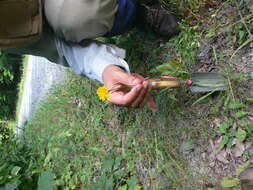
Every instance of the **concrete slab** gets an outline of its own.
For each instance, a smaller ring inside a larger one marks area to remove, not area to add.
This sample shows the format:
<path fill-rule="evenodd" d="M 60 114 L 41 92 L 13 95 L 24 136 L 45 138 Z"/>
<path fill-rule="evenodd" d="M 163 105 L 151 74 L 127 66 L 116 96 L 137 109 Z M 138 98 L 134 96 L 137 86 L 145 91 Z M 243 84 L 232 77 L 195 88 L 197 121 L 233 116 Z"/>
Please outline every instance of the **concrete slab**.
<path fill-rule="evenodd" d="M 21 102 L 18 118 L 17 124 L 18 126 L 16 132 L 17 136 L 22 134 L 22 129 L 25 123 L 30 120 L 38 107 L 40 102 L 45 98 L 48 93 L 50 89 L 63 82 L 67 74 L 66 68 L 62 66 L 53 63 L 44 58 L 35 56 L 28 56 L 28 62 L 27 71 L 24 82 L 23 96 Z"/>

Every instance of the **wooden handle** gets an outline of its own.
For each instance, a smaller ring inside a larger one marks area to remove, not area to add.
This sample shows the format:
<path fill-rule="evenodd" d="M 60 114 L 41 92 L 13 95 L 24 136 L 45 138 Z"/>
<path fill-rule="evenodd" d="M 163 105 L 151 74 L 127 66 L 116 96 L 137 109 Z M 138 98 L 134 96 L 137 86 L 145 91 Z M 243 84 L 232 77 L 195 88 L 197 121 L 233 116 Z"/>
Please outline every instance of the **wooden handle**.
<path fill-rule="evenodd" d="M 165 88 L 168 87 L 175 88 L 179 88 L 181 85 L 180 80 L 174 79 L 148 79 L 148 80 L 152 86 L 153 89 Z"/>
<path fill-rule="evenodd" d="M 153 89 L 168 88 L 166 87 L 175 88 L 179 88 L 181 86 L 181 82 L 180 80 L 176 78 L 170 79 L 160 79 L 162 78 L 158 79 L 152 78 L 151 79 L 147 79 L 147 81 L 151 84 L 152 88 Z M 123 90 L 127 90 L 127 91 L 131 90 L 132 86 L 130 86 L 124 85 L 126 86 L 122 86 L 118 88 L 108 90 L 111 92 L 114 91 Z"/>

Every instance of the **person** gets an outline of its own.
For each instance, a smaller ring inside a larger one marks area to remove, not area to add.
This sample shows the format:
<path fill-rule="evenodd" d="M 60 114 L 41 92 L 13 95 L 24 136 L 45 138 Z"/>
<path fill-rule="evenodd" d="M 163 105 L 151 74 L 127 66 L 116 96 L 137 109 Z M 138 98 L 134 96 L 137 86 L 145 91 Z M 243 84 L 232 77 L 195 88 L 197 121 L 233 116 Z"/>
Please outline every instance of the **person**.
<path fill-rule="evenodd" d="M 147 104 L 153 112 L 157 110 L 156 105 L 150 94 L 151 87 L 145 79 L 140 74 L 131 74 L 128 65 L 124 59 L 124 50 L 121 49 L 111 44 L 107 44 L 94 40 L 98 37 L 110 37 L 122 34 L 138 24 L 142 26 L 148 25 L 157 33 L 162 36 L 169 37 L 179 33 L 177 17 L 158 4 L 149 6 L 134 0 L 59 0 L 36 0 L 24 1 L 16 0 L 14 6 L 17 14 L 10 17 L 5 1 L 0 1 L 0 23 L 5 22 L 5 26 L 0 27 L 0 50 L 1 48 L 1 38 L 6 37 L 2 34 L 8 30 L 12 35 L 9 39 L 13 38 L 14 32 L 16 36 L 21 37 L 20 33 L 24 31 L 35 20 L 39 20 L 37 15 L 32 17 L 31 22 L 26 20 L 32 16 L 26 16 L 27 12 L 33 7 L 39 7 L 37 14 L 41 13 L 43 29 L 38 40 L 32 40 L 28 43 L 20 43 L 18 47 L 12 44 L 4 48 L 5 51 L 10 53 L 27 54 L 44 57 L 53 62 L 70 67 L 76 74 L 89 77 L 90 79 L 99 81 L 105 85 L 108 89 L 121 89 L 117 90 L 110 91 L 110 96 L 108 101 L 113 104 L 135 108 L 142 108 Z M 122 85 L 127 85 L 132 86 L 130 91 L 122 90 Z M 34 26 L 40 26 L 34 23 L 30 30 L 34 31 Z M 22 2 L 31 3 L 21 6 Z M 21 8 L 26 9 L 23 13 Z M 17 31 L 21 31 L 16 35 Z M 32 6 L 31 2 L 35 3 Z"/>

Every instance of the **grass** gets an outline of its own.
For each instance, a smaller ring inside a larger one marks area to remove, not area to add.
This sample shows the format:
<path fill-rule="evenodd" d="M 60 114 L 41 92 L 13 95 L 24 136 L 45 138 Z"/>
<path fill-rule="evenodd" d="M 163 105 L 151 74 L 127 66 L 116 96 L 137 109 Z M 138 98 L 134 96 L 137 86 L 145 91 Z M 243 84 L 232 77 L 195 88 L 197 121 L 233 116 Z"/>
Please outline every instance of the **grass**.
<path fill-rule="evenodd" d="M 200 95 L 191 95 L 186 88 L 152 92 L 158 105 L 159 113 L 152 113 L 146 108 L 142 110 L 135 110 L 108 105 L 99 101 L 95 94 L 99 84 L 70 73 L 65 84 L 54 89 L 51 95 L 42 103 L 40 108 L 34 117 L 25 127 L 24 139 L 9 138 L 2 142 L 0 160 L 0 187 L 26 189 L 53 189 L 136 190 L 141 189 L 164 190 L 184 190 L 207 189 L 206 184 L 215 183 L 208 177 L 208 171 L 200 171 L 201 165 L 206 164 L 194 150 L 199 148 L 205 151 L 209 140 L 221 136 L 228 136 L 222 146 L 228 147 L 232 138 L 238 137 L 242 141 L 252 138 L 252 126 L 248 125 L 248 116 L 251 111 L 252 102 L 251 85 L 246 80 L 238 78 L 230 78 L 231 88 L 227 93 L 216 93 L 204 98 Z M 127 60 L 133 70 L 146 76 L 154 76 L 172 73 L 177 76 L 187 75 L 199 66 L 196 55 L 202 39 L 210 32 L 210 28 L 203 31 L 198 25 L 190 26 L 186 22 L 181 25 L 183 31 L 180 35 L 170 40 L 156 38 L 151 32 L 138 31 L 134 30 L 120 37 L 103 39 L 107 42 L 113 43 L 127 50 Z M 180 11 L 185 6 L 185 14 L 198 16 L 200 10 L 208 1 L 185 1 L 179 4 L 175 1 L 171 1 Z M 219 64 L 222 60 L 223 52 L 217 47 L 210 59 Z M 230 118 L 241 128 L 236 132 L 232 131 L 231 124 L 225 125 Z M 227 64 L 221 71 L 233 70 L 234 64 Z M 213 121 L 219 118 L 224 125 L 214 126 Z M 212 34 L 211 38 L 216 38 L 218 34 Z M 247 157 L 252 159 L 252 154 Z M 247 132 L 243 134 L 241 129 Z M 191 105 L 197 101 L 196 105 Z"/>
<path fill-rule="evenodd" d="M 158 173 L 165 173 L 173 182 L 175 187 L 183 186 L 189 188 L 188 180 L 190 176 L 186 177 L 187 165 L 185 161 L 179 162 L 180 154 L 178 151 L 179 137 L 175 129 L 179 125 L 172 122 L 170 118 L 179 117 L 181 121 L 182 116 L 172 113 L 168 113 L 175 104 L 170 104 L 163 96 L 159 96 L 164 100 L 163 104 L 159 104 L 160 110 L 163 110 L 158 114 L 154 114 L 147 110 L 138 111 L 108 106 L 98 101 L 97 97 L 94 97 L 96 86 L 89 81 L 76 76 L 70 75 L 69 80 L 63 87 L 58 89 L 54 93 L 42 106 L 32 121 L 25 127 L 25 138 L 26 146 L 34 153 L 37 160 L 37 166 L 42 166 L 38 171 L 45 170 L 54 171 L 56 183 L 60 189 L 73 189 L 77 188 L 86 189 L 104 189 L 104 183 L 98 184 L 101 177 L 106 173 L 105 177 L 108 181 L 112 175 L 113 179 L 117 179 L 117 171 L 121 171 L 121 178 L 112 182 L 114 189 L 125 185 L 130 179 L 135 178 L 140 174 L 136 170 L 137 164 L 142 167 L 154 172 L 146 175 L 154 178 L 153 182 L 157 181 L 155 189 L 162 189 L 165 184 L 161 184 L 160 179 L 156 179 Z M 119 165 L 116 171 L 105 167 L 105 171 L 101 170 L 104 164 L 117 159 L 121 160 Z M 138 183 L 136 183 L 134 188 L 138 188 Z M 98 183 L 93 183 L 96 178 Z M 171 115 L 168 119 L 168 114 Z"/>
<path fill-rule="evenodd" d="M 18 120 L 18 116 L 21 108 L 21 104 L 23 97 L 23 92 L 25 84 L 25 77 L 27 72 L 28 66 L 28 56 L 25 56 L 23 59 L 22 72 L 21 81 L 20 81 L 18 89 L 19 89 L 18 92 L 18 99 L 16 105 L 17 105 L 16 108 L 16 120 Z"/>

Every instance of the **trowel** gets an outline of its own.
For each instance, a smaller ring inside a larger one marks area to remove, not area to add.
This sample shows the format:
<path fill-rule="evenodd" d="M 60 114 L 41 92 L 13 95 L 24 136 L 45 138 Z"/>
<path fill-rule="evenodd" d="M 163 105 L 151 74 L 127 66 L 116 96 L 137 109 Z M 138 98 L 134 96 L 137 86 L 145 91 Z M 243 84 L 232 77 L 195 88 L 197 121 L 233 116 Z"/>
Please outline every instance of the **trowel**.
<path fill-rule="evenodd" d="M 228 89 L 228 81 L 226 76 L 220 73 L 208 72 L 195 72 L 197 73 L 192 73 L 190 79 L 184 80 L 182 80 L 178 78 L 171 77 L 165 78 L 151 79 L 147 79 L 150 83 L 152 85 L 153 89 L 166 88 L 179 88 L 184 86 L 188 86 L 189 87 L 191 92 L 193 93 L 197 93 L 215 91 L 224 91 Z M 253 72 L 251 72 L 247 75 L 249 79 L 253 79 Z"/>
<path fill-rule="evenodd" d="M 147 78 L 145 79 L 149 82 L 152 87 L 152 89 L 173 88 L 178 88 L 186 86 L 189 87 L 191 92 L 194 93 L 210 92 L 219 91 L 226 91 L 228 88 L 228 80 L 226 75 L 220 73 L 208 72 L 194 72 L 196 73 L 192 73 L 190 78 L 186 80 L 182 80 L 182 79 L 170 76 L 163 77 L 159 78 Z M 130 90 L 133 86 L 129 86 L 125 85 L 127 86 L 122 86 L 118 88 L 112 89 L 110 89 L 111 92 L 114 91 L 126 89 L 124 90 Z M 253 79 L 253 72 L 249 72 L 247 76 L 248 79 Z"/>

